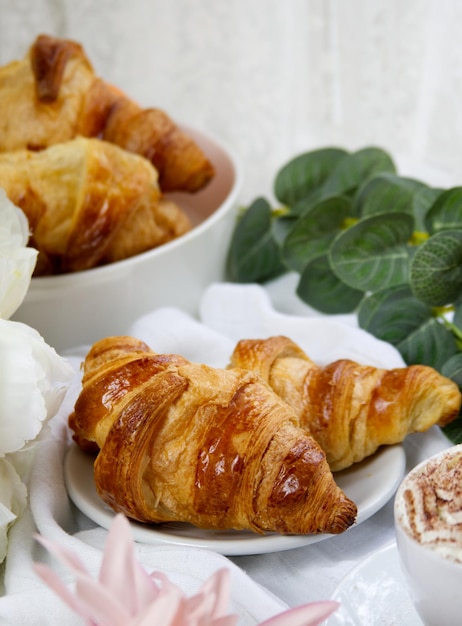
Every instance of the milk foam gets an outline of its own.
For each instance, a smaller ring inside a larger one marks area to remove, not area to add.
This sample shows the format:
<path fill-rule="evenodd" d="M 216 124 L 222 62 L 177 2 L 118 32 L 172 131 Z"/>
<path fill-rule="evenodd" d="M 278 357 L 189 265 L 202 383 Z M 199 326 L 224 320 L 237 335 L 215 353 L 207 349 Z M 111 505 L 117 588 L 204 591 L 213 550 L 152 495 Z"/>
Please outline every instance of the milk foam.
<path fill-rule="evenodd" d="M 396 500 L 396 514 L 404 530 L 419 543 L 432 549 L 442 556 L 454 561 L 462 562 L 462 446 L 456 446 L 453 450 L 416 468 L 406 478 L 400 488 Z"/>

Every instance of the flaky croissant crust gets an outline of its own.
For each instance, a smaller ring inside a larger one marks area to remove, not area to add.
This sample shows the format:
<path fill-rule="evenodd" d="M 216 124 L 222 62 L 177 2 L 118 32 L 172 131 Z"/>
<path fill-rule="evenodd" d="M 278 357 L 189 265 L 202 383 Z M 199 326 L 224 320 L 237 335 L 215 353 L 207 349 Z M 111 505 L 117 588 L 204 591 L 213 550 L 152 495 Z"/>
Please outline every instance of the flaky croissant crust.
<path fill-rule="evenodd" d="M 300 427 L 313 436 L 326 453 L 332 471 L 341 470 L 371 455 L 382 445 L 400 443 L 409 433 L 425 431 L 435 425 L 444 426 L 456 418 L 461 408 L 461 396 L 458 385 L 429 366 L 416 365 L 388 370 L 359 364 L 347 359 L 339 360 L 324 367 L 317 366 L 296 343 L 286 336 L 277 336 L 264 339 L 243 340 L 238 343 L 231 357 L 230 366 L 244 368 L 259 374 L 281 398 L 295 410 Z"/>
<path fill-rule="evenodd" d="M 97 76 L 82 46 L 75 41 L 39 34 L 22 60 L 14 61 L 0 68 L 0 152 L 22 149 L 39 150 L 55 144 L 68 141 L 78 136 L 99 137 L 150 160 L 159 172 L 159 181 L 162 191 L 180 191 L 195 192 L 207 185 L 215 174 L 214 166 L 195 141 L 161 109 L 144 109 L 120 91 Z"/>
<path fill-rule="evenodd" d="M 56 274 L 83 270 L 126 258 L 156 247 L 185 233 L 192 227 L 189 218 L 178 206 L 165 200 L 161 195 L 156 169 L 145 159 L 99 139 L 79 137 L 39 151 L 19 150 L 0 154 L 0 185 L 13 203 L 22 209 L 27 217 L 32 235 L 31 244 L 40 251 L 35 275 Z"/>
<path fill-rule="evenodd" d="M 111 507 L 135 519 L 146 522 L 183 521 L 208 529 L 249 529 L 257 533 L 276 532 L 285 534 L 334 533 L 344 532 L 354 521 L 357 509 L 335 483 L 324 453 L 314 440 L 294 425 L 294 414 L 287 404 L 281 401 L 256 374 L 240 369 L 226 370 L 189 362 L 181 356 L 156 354 L 140 341 L 127 337 L 112 337 L 97 342 L 86 356 L 82 390 L 69 421 L 76 441 L 83 449 L 98 449 L 94 467 L 95 483 L 99 494 Z"/>

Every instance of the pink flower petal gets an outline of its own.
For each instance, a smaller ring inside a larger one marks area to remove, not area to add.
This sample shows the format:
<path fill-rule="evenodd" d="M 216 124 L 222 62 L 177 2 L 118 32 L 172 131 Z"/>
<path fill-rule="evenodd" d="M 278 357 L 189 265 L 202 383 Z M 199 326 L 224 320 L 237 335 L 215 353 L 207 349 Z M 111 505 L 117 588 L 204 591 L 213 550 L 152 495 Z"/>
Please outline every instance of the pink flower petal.
<path fill-rule="evenodd" d="M 94 623 L 91 618 L 83 603 L 80 602 L 79 598 L 72 593 L 55 573 L 47 566 L 41 563 L 35 563 L 33 566 L 34 571 L 71 609 L 86 620 L 89 625 Z"/>
<path fill-rule="evenodd" d="M 236 626 L 238 619 L 238 615 L 234 614 L 229 614 L 231 615 L 224 616 L 213 620 L 213 626 Z"/>
<path fill-rule="evenodd" d="M 114 519 L 107 537 L 99 578 L 100 582 L 116 596 L 126 608 L 132 617 L 149 604 L 158 595 L 158 589 L 149 576 L 135 558 L 134 545 L 128 520 L 121 514 L 117 514 Z"/>
<path fill-rule="evenodd" d="M 151 626 L 155 625 L 164 626 L 186 626 L 190 623 L 185 619 L 184 606 L 184 596 L 181 590 L 172 584 L 168 584 L 160 593 L 156 599 L 140 614 L 130 622 L 130 626 Z"/>
<path fill-rule="evenodd" d="M 48 551 L 48 552 L 54 556 L 73 571 L 88 574 L 88 572 L 84 564 L 76 553 L 65 547 L 59 545 L 51 541 L 40 535 L 35 535 L 35 539 L 45 547 Z"/>
<path fill-rule="evenodd" d="M 82 562 L 75 553 L 39 536 L 37 540 L 55 556 L 71 569 L 76 577 L 75 596 L 52 570 L 43 564 L 35 564 L 34 568 L 38 576 L 68 604 L 70 608 L 85 619 L 88 626 L 152 626 L 158 624 L 165 626 L 236 626 L 238 617 L 227 613 L 230 597 L 230 572 L 224 568 L 216 571 L 202 586 L 194 596 L 188 597 L 161 572 L 147 573 L 135 557 L 135 548 L 127 519 L 119 513 L 115 518 L 108 535 L 98 581 L 91 578 Z M 324 601 L 311 603 L 286 611 L 263 622 L 260 626 L 318 626 L 340 606 L 337 602 Z"/>
<path fill-rule="evenodd" d="M 224 568 L 221 568 L 214 573 L 203 585 L 200 590 L 205 595 L 211 597 L 214 599 L 212 611 L 212 617 L 215 618 L 225 616 L 228 612 L 230 600 L 230 574 L 228 570 Z"/>
<path fill-rule="evenodd" d="M 339 607 L 339 603 L 332 601 L 321 601 L 307 604 L 285 611 L 261 623 L 260 626 L 318 626 Z"/>
<path fill-rule="evenodd" d="M 98 626 L 127 626 L 130 622 L 131 616 L 121 601 L 109 590 L 98 582 L 78 574 L 76 576 L 76 594 L 87 612 Z"/>
<path fill-rule="evenodd" d="M 237 616 L 228 614 L 230 595 L 230 575 L 228 569 L 222 568 L 214 573 L 202 586 L 197 594 L 185 600 L 185 607 L 187 615 L 187 624 L 190 626 L 216 626 L 220 624 L 223 626 L 234 626 L 237 621 Z"/>

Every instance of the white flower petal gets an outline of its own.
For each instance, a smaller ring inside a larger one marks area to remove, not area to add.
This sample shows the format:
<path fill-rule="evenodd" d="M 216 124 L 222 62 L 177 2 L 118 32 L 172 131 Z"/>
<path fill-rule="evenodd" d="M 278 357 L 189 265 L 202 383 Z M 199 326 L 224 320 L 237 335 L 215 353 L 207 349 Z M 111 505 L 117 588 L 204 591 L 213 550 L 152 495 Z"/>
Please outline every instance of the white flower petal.
<path fill-rule="evenodd" d="M 20 479 L 13 465 L 7 459 L 0 459 L 0 564 L 6 557 L 8 541 L 7 534 L 10 526 L 25 508 L 27 500 L 27 489 Z"/>
<path fill-rule="evenodd" d="M 34 440 L 40 431 L 44 422 L 55 414 L 60 405 L 73 375 L 72 367 L 46 343 L 37 331 L 22 323 L 0 319 L 0 456 L 21 449 L 26 442 Z"/>
<path fill-rule="evenodd" d="M 23 301 L 29 287 L 32 274 L 36 263 L 37 253 L 35 249 L 27 247 L 29 236 L 28 222 L 25 214 L 8 199 L 3 189 L 0 189 L 0 318 L 7 319 L 13 314 Z"/>

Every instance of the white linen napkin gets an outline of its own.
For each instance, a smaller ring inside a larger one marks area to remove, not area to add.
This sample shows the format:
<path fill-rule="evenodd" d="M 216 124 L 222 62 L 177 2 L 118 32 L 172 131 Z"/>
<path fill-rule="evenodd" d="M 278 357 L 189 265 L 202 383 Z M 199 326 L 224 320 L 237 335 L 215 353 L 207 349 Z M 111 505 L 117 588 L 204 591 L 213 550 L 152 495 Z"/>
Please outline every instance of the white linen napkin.
<path fill-rule="evenodd" d="M 385 367 L 394 367 L 404 364 L 396 349 L 357 328 L 334 319 L 322 317 L 300 317 L 276 313 L 265 289 L 255 285 L 234 285 L 220 283 L 212 286 L 204 292 L 198 320 L 177 309 L 171 308 L 158 309 L 134 322 L 126 333 L 145 341 L 156 352 L 176 352 L 191 360 L 219 367 L 227 364 L 237 339 L 286 334 L 299 343 L 316 362 L 326 363 L 342 356 Z M 48 561 L 70 585 L 70 575 L 43 551 L 32 537 L 35 532 L 76 551 L 94 575 L 98 572 L 107 532 L 88 519 L 72 505 L 66 491 L 63 473 L 63 460 L 70 442 L 67 420 L 80 389 L 80 366 L 89 346 L 81 346 L 66 355 L 76 372 L 74 381 L 58 413 L 43 431 L 37 448 L 35 461 L 29 484 L 31 506 L 11 530 L 5 575 L 6 595 L 0 599 L 0 623 L 28 625 L 76 625 L 82 622 L 33 574 L 32 563 L 36 560 Z M 216 570 L 224 566 L 230 569 L 232 577 L 232 603 L 229 611 L 239 613 L 239 626 L 252 626 L 285 609 L 287 605 L 274 594 L 278 594 L 277 574 L 264 567 L 272 561 L 261 561 L 260 582 L 271 579 L 273 590 L 269 591 L 257 582 L 258 574 L 251 579 L 234 561 L 212 551 L 194 548 L 136 544 L 137 557 L 149 571 L 158 570 L 164 572 L 190 596 Z M 246 567 L 258 562 L 247 556 L 242 562 Z"/>

